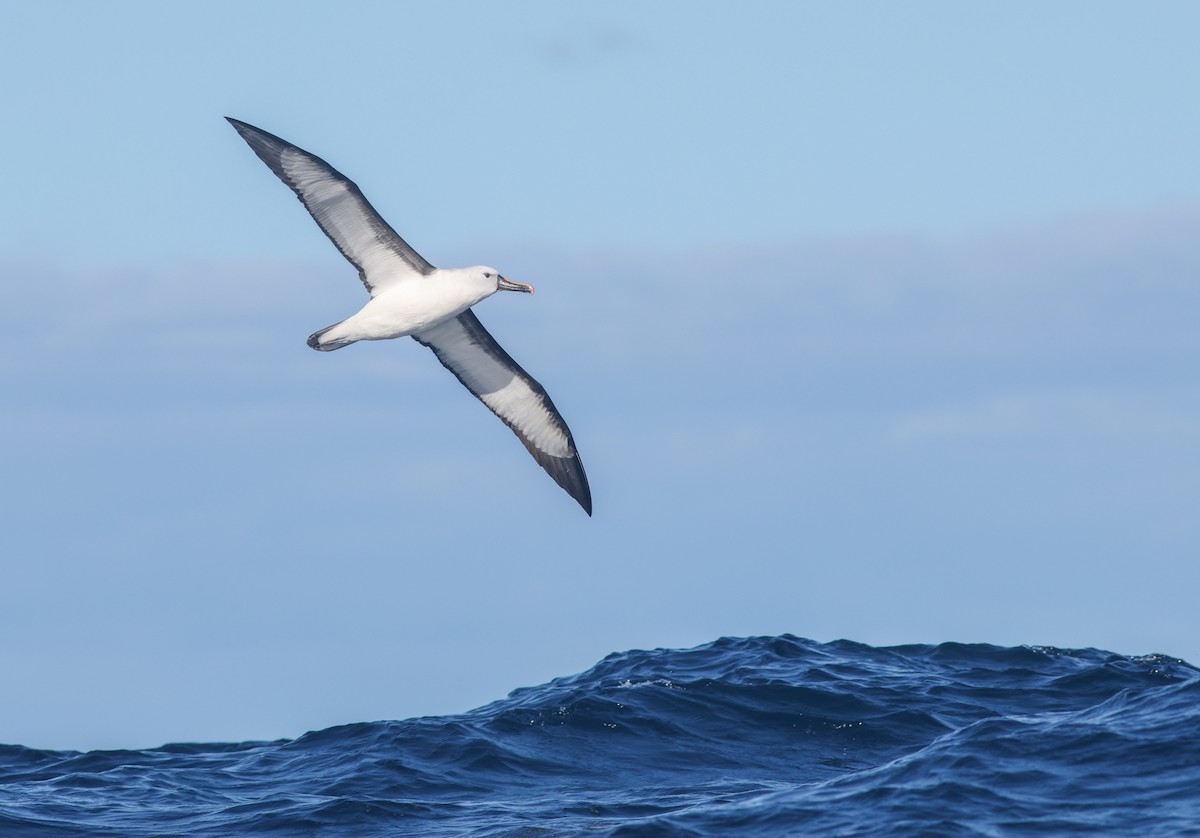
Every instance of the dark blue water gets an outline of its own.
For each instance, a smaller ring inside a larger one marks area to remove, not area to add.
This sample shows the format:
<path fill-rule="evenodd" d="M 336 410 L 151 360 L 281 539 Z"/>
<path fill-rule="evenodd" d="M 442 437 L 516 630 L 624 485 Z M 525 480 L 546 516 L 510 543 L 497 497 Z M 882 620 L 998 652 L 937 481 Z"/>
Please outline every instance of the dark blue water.
<path fill-rule="evenodd" d="M 515 836 L 970 835 L 1200 835 L 1200 671 L 1182 661 L 1157 655 L 1131 658 L 1100 651 L 953 644 L 877 648 L 844 641 L 826 644 L 785 636 L 776 638 L 724 639 L 693 649 L 611 654 L 586 673 L 527 689 L 465 715 L 341 726 L 287 741 L 171 746 L 145 751 L 61 752 L 0 745 L 0 836 L 329 835 Z"/>

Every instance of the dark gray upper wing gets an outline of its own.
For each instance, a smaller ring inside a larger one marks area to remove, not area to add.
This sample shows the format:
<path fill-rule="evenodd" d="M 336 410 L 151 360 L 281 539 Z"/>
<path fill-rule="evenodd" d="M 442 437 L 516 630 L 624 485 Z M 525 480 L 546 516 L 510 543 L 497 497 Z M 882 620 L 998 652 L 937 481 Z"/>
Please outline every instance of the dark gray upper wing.
<path fill-rule="evenodd" d="M 241 136 L 276 175 L 293 190 L 320 227 L 345 257 L 358 269 L 361 280 L 373 296 L 381 290 L 407 278 L 429 274 L 435 269 L 401 238 L 374 209 L 357 186 L 323 160 L 267 132 L 232 118 L 226 117 Z"/>
<path fill-rule="evenodd" d="M 470 309 L 459 316 L 413 336 L 419 342 L 432 349 L 441 363 L 512 430 L 547 473 L 591 515 L 592 505 L 589 485 L 570 431 L 543 387 L 522 369 L 489 334 Z"/>

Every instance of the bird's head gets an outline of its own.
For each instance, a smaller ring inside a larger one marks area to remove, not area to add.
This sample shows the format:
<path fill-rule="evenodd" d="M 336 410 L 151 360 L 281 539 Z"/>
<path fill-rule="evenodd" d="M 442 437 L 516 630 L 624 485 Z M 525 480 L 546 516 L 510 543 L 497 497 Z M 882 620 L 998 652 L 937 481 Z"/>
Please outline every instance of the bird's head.
<path fill-rule="evenodd" d="M 480 266 L 477 270 L 481 272 L 485 280 L 490 283 L 494 283 L 496 291 L 515 291 L 529 293 L 534 293 L 534 286 L 524 283 L 512 281 L 500 275 L 496 269 L 486 266 Z"/>

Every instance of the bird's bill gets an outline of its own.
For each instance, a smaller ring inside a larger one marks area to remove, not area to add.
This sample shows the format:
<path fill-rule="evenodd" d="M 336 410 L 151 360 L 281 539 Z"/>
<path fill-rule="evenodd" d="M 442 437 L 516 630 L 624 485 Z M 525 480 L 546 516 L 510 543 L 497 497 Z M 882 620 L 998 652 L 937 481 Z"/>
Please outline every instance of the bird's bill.
<path fill-rule="evenodd" d="M 499 290 L 517 291 L 534 294 L 534 287 L 529 284 L 513 281 L 498 275 L 497 288 Z"/>

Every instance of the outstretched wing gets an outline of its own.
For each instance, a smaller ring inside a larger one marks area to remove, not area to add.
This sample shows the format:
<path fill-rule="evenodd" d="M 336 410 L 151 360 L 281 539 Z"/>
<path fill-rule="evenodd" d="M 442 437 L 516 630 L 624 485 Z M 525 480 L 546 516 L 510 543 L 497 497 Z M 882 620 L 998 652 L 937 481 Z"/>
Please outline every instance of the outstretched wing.
<path fill-rule="evenodd" d="M 512 430 L 547 473 L 591 515 L 592 505 L 589 485 L 570 430 L 543 387 L 517 364 L 485 329 L 470 309 L 459 316 L 413 336 L 420 343 L 431 348 L 441 363 Z"/>
<path fill-rule="evenodd" d="M 358 269 L 360 278 L 372 295 L 406 278 L 430 274 L 435 269 L 399 236 L 376 211 L 355 184 L 323 160 L 267 132 L 232 118 L 226 117 L 241 136 L 276 175 L 293 190 L 317 223 L 338 249 Z"/>

